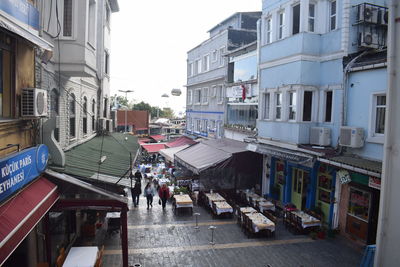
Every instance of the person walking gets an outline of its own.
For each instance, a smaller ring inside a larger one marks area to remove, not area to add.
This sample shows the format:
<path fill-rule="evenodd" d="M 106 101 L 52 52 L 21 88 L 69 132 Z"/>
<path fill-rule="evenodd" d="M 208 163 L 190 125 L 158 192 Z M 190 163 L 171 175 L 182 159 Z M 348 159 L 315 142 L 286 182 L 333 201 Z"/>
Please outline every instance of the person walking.
<path fill-rule="evenodd" d="M 154 187 L 152 186 L 150 182 L 148 182 L 144 190 L 144 193 L 146 197 L 147 201 L 147 208 L 148 210 L 150 206 L 152 207 L 153 200 L 153 196 L 155 195 Z"/>
<path fill-rule="evenodd" d="M 139 199 L 140 195 L 142 192 L 141 188 L 141 184 L 140 182 L 136 182 L 134 187 L 132 191 L 132 200 L 135 208 L 136 207 L 137 207 L 138 204 L 139 206 Z"/>
<path fill-rule="evenodd" d="M 137 182 L 141 183 L 142 175 L 140 171 L 139 172 L 139 168 L 135 173 L 134 175 L 136 182 Z"/>
<path fill-rule="evenodd" d="M 158 193 L 159 193 L 159 196 L 162 203 L 162 205 L 163 211 L 165 209 L 166 205 L 166 203 L 170 195 L 169 189 L 165 183 L 164 183 L 160 189 Z"/>

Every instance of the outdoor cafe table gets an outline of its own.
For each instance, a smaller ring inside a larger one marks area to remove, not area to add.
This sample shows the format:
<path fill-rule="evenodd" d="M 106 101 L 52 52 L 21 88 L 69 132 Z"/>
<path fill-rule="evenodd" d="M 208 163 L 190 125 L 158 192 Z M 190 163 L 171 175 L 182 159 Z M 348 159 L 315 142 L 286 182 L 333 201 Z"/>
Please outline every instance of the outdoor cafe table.
<path fill-rule="evenodd" d="M 240 211 L 242 214 L 251 213 L 255 213 L 258 211 L 256 210 L 252 207 L 242 207 L 241 209 L 240 207 Z"/>
<path fill-rule="evenodd" d="M 304 228 L 310 227 L 321 226 L 321 221 L 314 217 L 302 211 L 291 211 L 292 213 L 301 218 L 302 226 Z"/>
<path fill-rule="evenodd" d="M 255 233 L 257 233 L 262 230 L 267 230 L 267 229 L 274 233 L 275 229 L 275 224 L 265 216 L 263 214 L 259 213 L 246 213 L 248 214 L 244 214 L 244 216 L 247 216 L 250 220 L 252 224 L 252 227 Z"/>
<path fill-rule="evenodd" d="M 261 213 L 265 210 L 270 210 L 275 211 L 275 205 L 271 202 L 264 199 L 264 200 L 259 201 L 257 202 L 257 206 L 259 209 Z"/>
<path fill-rule="evenodd" d="M 215 214 L 219 215 L 223 213 L 233 213 L 233 208 L 225 201 L 216 201 L 214 202 L 213 203 L 213 210 Z"/>
<path fill-rule="evenodd" d="M 193 204 L 192 200 L 188 194 L 183 194 L 181 195 L 177 194 L 179 195 L 174 195 L 174 204 L 176 208 L 185 208 L 190 207 L 188 208 L 193 208 Z"/>
<path fill-rule="evenodd" d="M 98 247 L 96 246 L 87 246 L 85 247 L 72 247 L 69 252 L 67 256 L 63 265 L 63 267 L 93 267 L 95 264 L 98 254 Z"/>
<path fill-rule="evenodd" d="M 218 193 L 205 193 L 205 195 L 208 200 L 209 206 L 212 207 L 212 202 L 221 201 L 225 201 L 225 199 Z"/>

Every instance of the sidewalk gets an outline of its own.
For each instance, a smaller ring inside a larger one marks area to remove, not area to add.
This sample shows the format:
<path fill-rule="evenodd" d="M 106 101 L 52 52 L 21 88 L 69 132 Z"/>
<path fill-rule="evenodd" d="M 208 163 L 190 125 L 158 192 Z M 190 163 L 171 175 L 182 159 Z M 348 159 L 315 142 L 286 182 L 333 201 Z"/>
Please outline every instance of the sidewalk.
<path fill-rule="evenodd" d="M 357 266 L 361 262 L 362 252 L 347 244 L 346 240 L 339 238 L 323 240 L 314 240 L 304 235 L 294 235 L 285 229 L 281 222 L 277 224 L 276 238 L 247 238 L 236 223 L 236 219 L 213 219 L 210 213 L 203 208 L 195 206 L 194 213 L 199 211 L 199 230 L 194 229 L 195 219 L 187 212 L 174 216 L 170 202 L 164 212 L 158 202 L 158 197 L 154 198 L 153 209 L 147 210 L 146 199 L 141 195 L 139 206 L 135 208 L 131 204 L 128 220 L 129 265 L 138 263 L 145 267 L 160 266 L 269 266 L 275 267 L 302 266 Z M 118 233 L 105 239 L 105 251 L 103 266 L 122 266 L 121 243 Z M 214 234 L 215 245 L 210 245 L 211 233 L 207 228 L 212 225 L 217 227 Z"/>

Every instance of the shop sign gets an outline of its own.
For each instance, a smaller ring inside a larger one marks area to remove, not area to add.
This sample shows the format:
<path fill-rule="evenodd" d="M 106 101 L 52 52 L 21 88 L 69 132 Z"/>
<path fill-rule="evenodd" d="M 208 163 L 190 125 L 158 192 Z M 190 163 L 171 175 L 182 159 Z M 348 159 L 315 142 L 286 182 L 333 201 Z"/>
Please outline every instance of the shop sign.
<path fill-rule="evenodd" d="M 0 159 L 0 201 L 4 200 L 13 194 L 27 184 L 39 176 L 40 173 L 44 171 L 47 165 L 48 157 L 48 147 L 42 144 L 36 147 L 29 148 L 5 158 Z"/>
<path fill-rule="evenodd" d="M 39 13 L 37 9 L 31 4 L 25 0 L 1 0 L 0 3 L 0 10 L 3 11 L 18 20 L 25 24 L 30 26 L 36 30 L 39 30 Z"/>
<path fill-rule="evenodd" d="M 368 186 L 372 188 L 374 188 L 380 190 L 381 188 L 381 179 L 374 177 L 369 177 L 369 181 Z"/>
<path fill-rule="evenodd" d="M 338 170 L 336 174 L 339 179 L 341 184 L 346 184 L 351 182 L 351 178 L 349 172 L 345 170 Z"/>

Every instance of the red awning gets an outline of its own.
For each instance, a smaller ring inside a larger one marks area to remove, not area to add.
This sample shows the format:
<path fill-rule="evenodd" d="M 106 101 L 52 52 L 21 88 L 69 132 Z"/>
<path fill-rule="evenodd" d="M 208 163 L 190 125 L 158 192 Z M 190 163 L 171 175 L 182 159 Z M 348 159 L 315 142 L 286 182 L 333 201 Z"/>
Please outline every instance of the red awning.
<path fill-rule="evenodd" d="M 44 178 L 40 178 L 33 182 L 15 196 L 9 200 L 0 207 L 0 265 L 2 265 L 9 256 L 18 246 L 48 211 L 55 203 L 59 197 L 57 190 L 57 186 Z"/>
<path fill-rule="evenodd" d="M 196 144 L 197 142 L 190 138 L 185 136 L 183 136 L 171 142 L 169 142 L 165 145 L 169 148 L 181 146 L 185 145 L 189 145 Z"/>
<path fill-rule="evenodd" d="M 149 142 L 150 141 L 152 140 L 148 138 L 139 138 L 138 141 L 139 144 L 145 144 Z"/>
<path fill-rule="evenodd" d="M 165 148 L 165 144 L 141 144 L 142 148 L 146 150 L 149 153 L 156 153 L 160 151 L 160 150 Z"/>
<path fill-rule="evenodd" d="M 159 141 L 161 141 L 165 139 L 165 136 L 161 135 L 151 135 L 150 138 L 151 138 L 158 142 Z"/>

